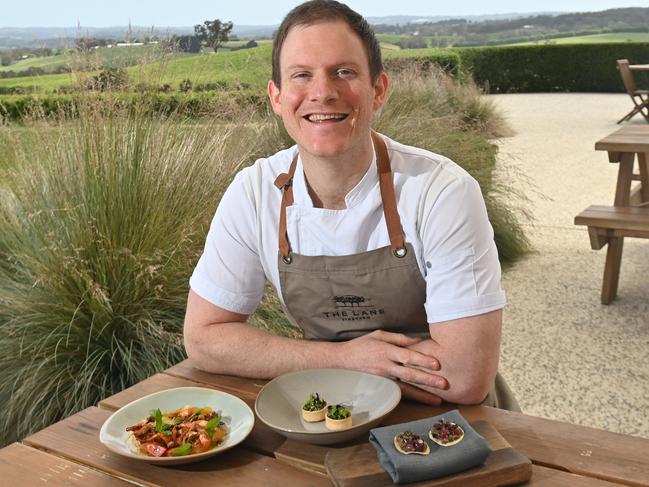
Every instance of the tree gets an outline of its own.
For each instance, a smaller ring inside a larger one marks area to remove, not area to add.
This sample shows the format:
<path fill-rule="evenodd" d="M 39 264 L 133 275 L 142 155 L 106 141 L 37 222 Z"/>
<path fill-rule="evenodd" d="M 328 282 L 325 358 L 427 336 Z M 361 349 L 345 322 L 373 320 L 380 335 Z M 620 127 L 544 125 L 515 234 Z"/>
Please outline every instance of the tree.
<path fill-rule="evenodd" d="M 194 35 L 185 35 L 181 36 L 174 36 L 173 41 L 174 44 L 177 49 L 183 52 L 196 53 L 200 52 L 201 45 L 201 41 L 198 36 Z"/>
<path fill-rule="evenodd" d="M 197 36 L 216 52 L 217 50 L 223 43 L 228 41 L 230 33 L 233 27 L 233 22 L 222 22 L 218 18 L 212 21 L 208 20 L 204 21 L 203 24 L 198 24 L 194 26 L 194 31 Z"/>

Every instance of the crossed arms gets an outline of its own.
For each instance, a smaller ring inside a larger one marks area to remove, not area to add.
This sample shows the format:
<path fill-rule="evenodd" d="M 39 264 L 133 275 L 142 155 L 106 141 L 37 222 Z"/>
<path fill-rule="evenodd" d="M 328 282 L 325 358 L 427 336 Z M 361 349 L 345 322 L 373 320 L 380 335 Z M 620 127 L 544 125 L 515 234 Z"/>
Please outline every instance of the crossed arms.
<path fill-rule="evenodd" d="M 272 378 L 287 372 L 311 368 L 341 368 L 358 370 L 397 379 L 405 397 L 429 404 L 439 404 L 443 400 L 460 404 L 476 404 L 483 400 L 493 384 L 498 366 L 502 318 L 502 310 L 429 325 L 430 339 L 415 338 L 400 334 L 379 331 L 345 342 L 330 342 L 299 340 L 276 336 L 247 324 L 247 315 L 230 312 L 213 304 L 190 290 L 184 326 L 184 337 L 187 354 L 197 367 L 210 372 L 256 378 Z"/>

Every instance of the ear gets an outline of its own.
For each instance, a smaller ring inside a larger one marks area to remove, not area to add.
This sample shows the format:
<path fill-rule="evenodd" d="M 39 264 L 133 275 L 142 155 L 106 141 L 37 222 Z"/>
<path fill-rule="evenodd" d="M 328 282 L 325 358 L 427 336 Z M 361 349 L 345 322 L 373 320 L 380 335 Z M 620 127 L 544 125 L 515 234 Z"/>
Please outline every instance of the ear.
<path fill-rule="evenodd" d="M 268 95 L 272 108 L 276 115 L 282 116 L 281 104 L 280 99 L 280 88 L 276 85 L 272 79 L 268 81 L 267 90 Z"/>
<path fill-rule="evenodd" d="M 374 90 L 373 111 L 375 112 L 382 107 L 386 99 L 389 85 L 389 80 L 388 76 L 385 72 L 381 72 L 378 77 L 376 83 L 375 81 Z"/>

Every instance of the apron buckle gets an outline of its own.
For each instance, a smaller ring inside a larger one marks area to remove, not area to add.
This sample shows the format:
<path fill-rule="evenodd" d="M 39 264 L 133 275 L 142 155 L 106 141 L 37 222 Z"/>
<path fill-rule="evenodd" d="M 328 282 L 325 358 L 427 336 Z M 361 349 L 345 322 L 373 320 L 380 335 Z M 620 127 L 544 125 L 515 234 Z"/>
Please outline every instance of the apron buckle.
<path fill-rule="evenodd" d="M 402 258 L 406 256 L 407 252 L 407 250 L 405 247 L 401 247 L 394 250 L 393 249 L 393 254 L 398 258 Z"/>

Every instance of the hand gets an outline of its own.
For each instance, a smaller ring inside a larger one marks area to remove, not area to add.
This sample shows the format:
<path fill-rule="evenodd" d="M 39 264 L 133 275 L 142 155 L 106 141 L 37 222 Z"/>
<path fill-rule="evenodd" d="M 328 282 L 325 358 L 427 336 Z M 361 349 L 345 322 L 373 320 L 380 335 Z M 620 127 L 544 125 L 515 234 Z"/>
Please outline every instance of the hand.
<path fill-rule="evenodd" d="M 378 330 L 341 344 L 342 350 L 342 363 L 344 368 L 363 371 L 386 377 L 397 379 L 405 396 L 423 402 L 432 403 L 434 395 L 422 390 L 416 390 L 420 385 L 438 389 L 445 389 L 447 385 L 446 379 L 433 372 L 441 368 L 438 360 L 433 356 L 408 348 L 422 341 L 422 339 L 401 334 Z"/>

